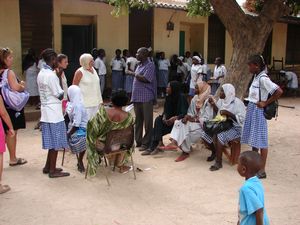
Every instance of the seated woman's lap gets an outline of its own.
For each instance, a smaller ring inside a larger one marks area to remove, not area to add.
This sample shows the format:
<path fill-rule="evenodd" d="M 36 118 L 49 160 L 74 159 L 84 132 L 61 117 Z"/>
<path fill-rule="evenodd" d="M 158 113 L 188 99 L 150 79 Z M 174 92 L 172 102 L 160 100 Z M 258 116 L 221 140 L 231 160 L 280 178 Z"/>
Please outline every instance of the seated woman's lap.
<path fill-rule="evenodd" d="M 224 131 L 218 134 L 217 133 L 217 138 L 219 142 L 223 145 L 224 145 L 233 140 L 237 139 L 241 137 L 241 129 L 236 127 L 232 127 L 231 129 Z"/>

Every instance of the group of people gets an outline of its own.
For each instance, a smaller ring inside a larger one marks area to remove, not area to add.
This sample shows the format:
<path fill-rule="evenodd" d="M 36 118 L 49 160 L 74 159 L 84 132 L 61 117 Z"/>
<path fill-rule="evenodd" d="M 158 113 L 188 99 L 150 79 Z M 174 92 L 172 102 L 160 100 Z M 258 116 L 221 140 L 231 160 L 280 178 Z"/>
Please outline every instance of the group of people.
<path fill-rule="evenodd" d="M 191 69 L 190 100 L 184 95 L 181 80 L 168 81 L 164 70 L 170 65 L 162 53 L 159 72 L 159 78 L 162 84 L 167 84 L 165 93 L 166 97 L 162 114 L 156 118 L 153 127 L 153 106 L 156 100 L 158 86 L 155 63 L 149 58 L 149 50 L 141 47 L 137 52 L 135 61 L 129 57 L 125 60 L 120 56 L 121 52 L 117 49 L 116 56 L 112 61 L 113 81 L 116 85 L 121 85 L 120 76 L 125 65 L 128 76 L 132 79 L 131 100 L 121 86 L 113 90 L 110 106 L 103 106 L 101 75 L 105 76 L 106 72 L 103 67 L 104 50 L 100 50 L 95 62 L 92 55 L 87 53 L 82 55 L 79 60 L 81 66 L 75 73 L 72 86 L 67 87 L 63 70 L 67 67 L 67 56 L 57 53 L 52 49 L 47 49 L 42 52 L 41 67 L 38 74 L 37 83 L 41 105 L 41 113 L 42 147 L 48 151 L 46 162 L 42 172 L 52 178 L 64 177 L 71 175 L 56 166 L 56 162 L 58 150 L 69 147 L 78 159 L 77 167 L 80 172 L 84 172 L 83 158 L 87 150 L 88 170 L 89 175 L 95 175 L 97 168 L 100 164 L 97 142 L 105 143 L 106 136 L 110 131 L 122 129 L 135 125 L 135 137 L 136 145 L 143 155 L 153 155 L 163 151 L 180 149 L 183 153 L 174 161 L 179 162 L 188 158 L 191 151 L 191 145 L 201 138 L 212 153 L 206 161 L 216 161 L 209 169 L 213 171 L 222 169 L 222 154 L 224 146 L 231 141 L 240 139 L 242 143 L 250 145 L 253 151 L 248 151 L 241 154 L 238 164 L 238 173 L 247 179 L 240 191 L 240 211 L 242 216 L 241 220 L 267 220 L 266 214 L 263 209 L 263 188 L 256 178 L 266 178 L 265 168 L 268 151 L 268 139 L 267 124 L 264 114 L 264 108 L 280 97 L 282 90 L 270 80 L 265 71 L 264 59 L 259 55 L 254 55 L 249 58 L 249 72 L 254 75 L 249 90 L 248 104 L 246 108 L 242 101 L 235 96 L 235 87 L 229 83 L 222 84 L 218 99 L 212 95 L 212 86 L 206 82 L 203 66 L 203 62 L 199 56 L 193 56 Z M 28 162 L 24 159 L 16 157 L 16 138 L 17 130 L 25 128 L 24 108 L 18 112 L 10 108 L 0 96 L 0 194 L 10 191 L 10 186 L 1 184 L 3 165 L 3 154 L 5 150 L 5 141 L 10 154 L 9 166 L 23 165 Z M 0 82 L 7 77 L 8 83 L 12 90 L 20 92 L 24 91 L 26 86 L 24 81 L 20 81 L 11 69 L 13 61 L 12 50 L 3 47 L 0 51 Z M 205 128 L 206 122 L 218 118 L 225 121 L 230 121 L 231 125 L 226 129 L 216 133 L 207 132 Z M 214 79 L 221 80 L 226 74 L 226 69 L 221 64 L 221 59 L 217 57 Z M 119 154 L 117 165 L 121 172 L 130 168 L 126 166 L 127 157 L 132 152 Z M 36 65 L 37 60 L 33 57 L 26 60 L 25 71 L 30 72 L 29 68 Z M 248 202 L 248 194 L 252 184 L 257 190 L 258 196 L 254 197 Z M 134 106 L 135 118 L 123 108 L 131 102 Z M 162 141 L 165 134 L 170 134 L 171 143 L 165 146 Z M 189 57 L 185 63 L 179 56 L 179 65 L 187 68 Z M 254 206 L 254 211 L 249 214 L 248 206 Z"/>

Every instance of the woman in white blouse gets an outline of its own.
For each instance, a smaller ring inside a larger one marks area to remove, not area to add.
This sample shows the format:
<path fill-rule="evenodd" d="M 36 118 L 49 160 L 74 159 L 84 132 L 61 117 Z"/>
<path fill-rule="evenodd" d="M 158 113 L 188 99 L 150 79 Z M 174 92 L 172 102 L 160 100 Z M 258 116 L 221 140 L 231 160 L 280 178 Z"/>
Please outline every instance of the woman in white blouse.
<path fill-rule="evenodd" d="M 92 55 L 88 54 L 85 53 L 80 56 L 80 63 L 81 67 L 76 71 L 73 80 L 73 85 L 77 85 L 80 87 L 82 94 L 83 99 L 83 103 L 86 109 L 88 117 L 88 119 L 91 119 L 97 112 L 101 103 L 103 103 L 100 87 L 99 78 L 97 73 L 93 66 L 94 66 L 94 61 Z"/>

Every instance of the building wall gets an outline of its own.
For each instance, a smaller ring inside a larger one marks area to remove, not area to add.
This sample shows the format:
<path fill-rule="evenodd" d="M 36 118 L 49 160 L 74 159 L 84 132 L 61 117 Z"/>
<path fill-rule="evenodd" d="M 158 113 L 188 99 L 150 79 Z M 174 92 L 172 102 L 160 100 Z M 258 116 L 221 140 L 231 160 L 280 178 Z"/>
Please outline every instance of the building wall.
<path fill-rule="evenodd" d="M 105 48 L 107 55 L 108 62 L 114 54 L 116 48 L 120 48 L 121 49 L 128 48 L 128 16 L 123 16 L 119 18 L 115 18 L 110 14 L 113 8 L 107 4 L 102 3 L 98 2 L 93 2 L 78 0 L 53 0 L 54 16 L 53 20 L 54 26 L 54 47 L 57 52 L 61 51 L 62 36 L 61 27 L 62 24 L 66 24 L 81 25 L 87 22 L 88 18 L 80 18 L 80 16 L 91 16 L 95 18 L 97 33 L 97 48 Z"/>
<path fill-rule="evenodd" d="M 21 42 L 20 23 L 19 4 L 19 0 L 1 0 L 0 3 L 0 26 L 1 34 L 0 43 L 0 47 L 9 47 L 13 52 L 14 58 L 14 62 L 13 69 L 16 73 L 16 74 L 20 76 L 22 72 L 21 65 Z"/>
<path fill-rule="evenodd" d="M 188 17 L 185 11 L 166 9 L 159 8 L 155 8 L 154 11 L 154 51 L 160 50 L 161 51 L 165 51 L 167 57 L 171 57 L 171 55 L 179 53 L 179 33 L 182 23 L 186 28 L 187 24 L 191 25 L 204 24 L 204 32 L 203 36 L 204 36 L 203 40 L 199 40 L 204 42 L 203 45 L 203 51 L 202 53 L 206 60 L 207 50 L 208 18 L 202 17 L 198 17 L 194 18 Z M 173 14 L 173 16 L 171 20 L 174 24 L 174 30 L 170 32 L 170 36 L 168 36 L 169 32 L 166 29 L 166 24 L 170 19 Z M 191 50 L 187 48 L 189 45 L 186 46 L 186 51 Z"/>

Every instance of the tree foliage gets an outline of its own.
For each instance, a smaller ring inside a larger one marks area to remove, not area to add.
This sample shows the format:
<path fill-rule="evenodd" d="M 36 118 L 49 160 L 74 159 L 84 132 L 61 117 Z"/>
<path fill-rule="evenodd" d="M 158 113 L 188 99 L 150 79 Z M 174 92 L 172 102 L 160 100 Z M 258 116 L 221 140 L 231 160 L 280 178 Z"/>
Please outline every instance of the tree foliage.
<path fill-rule="evenodd" d="M 111 13 L 113 16 L 118 17 L 124 15 L 128 15 L 129 12 L 130 14 L 130 8 L 136 8 L 146 10 L 153 6 L 153 1 L 143 0 L 108 0 L 108 2 L 109 4 L 114 6 L 114 8 L 112 12 Z"/>
<path fill-rule="evenodd" d="M 208 16 L 210 15 L 212 11 L 212 7 L 211 6 L 209 0 L 189 0 L 189 2 L 187 4 L 188 16 Z"/>

